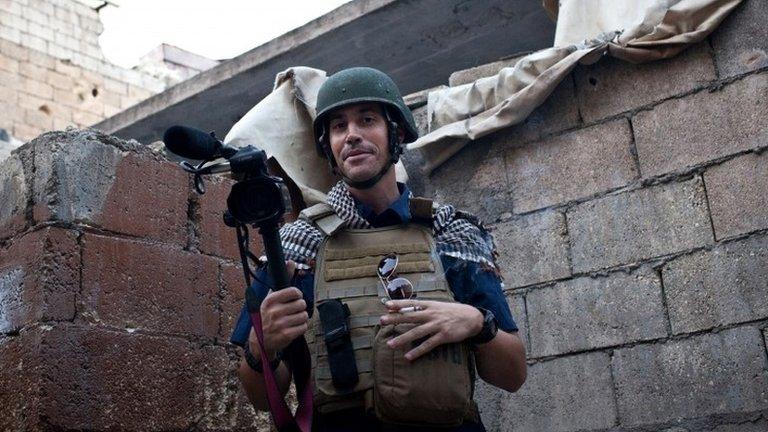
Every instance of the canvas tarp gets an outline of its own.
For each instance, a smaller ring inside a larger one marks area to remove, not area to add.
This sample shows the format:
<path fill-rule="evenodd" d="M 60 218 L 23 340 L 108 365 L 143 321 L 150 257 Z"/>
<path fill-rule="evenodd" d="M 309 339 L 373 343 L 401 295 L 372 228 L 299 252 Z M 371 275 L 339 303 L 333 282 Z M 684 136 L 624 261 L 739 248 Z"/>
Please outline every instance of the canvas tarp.
<path fill-rule="evenodd" d="M 252 145 L 264 150 L 296 184 L 301 192 L 303 199 L 308 206 L 325 201 L 326 194 L 338 180 L 331 172 L 327 160 L 319 156 L 315 146 L 312 123 L 316 113 L 315 109 L 318 90 L 327 77 L 324 71 L 307 67 L 294 67 L 277 74 L 272 92 L 244 115 L 231 129 L 224 139 L 224 143 L 237 147 Z M 407 181 L 407 174 L 401 162 L 397 164 L 397 177 L 399 181 Z"/>
<path fill-rule="evenodd" d="M 646 6 L 639 21 L 633 13 L 628 13 L 624 18 L 635 22 L 631 27 L 590 36 L 591 40 L 563 47 L 556 47 L 539 51 L 522 58 L 512 67 L 503 69 L 495 76 L 480 79 L 472 83 L 431 92 L 428 97 L 428 117 L 430 132 L 407 146 L 409 150 L 420 149 L 425 161 L 424 172 L 429 173 L 470 142 L 494 132 L 521 122 L 545 100 L 563 78 L 569 74 L 578 63 L 589 64 L 596 62 L 605 54 L 630 62 L 641 63 L 672 57 L 691 45 L 700 42 L 716 28 L 742 0 L 654 0 L 643 2 Z M 571 20 L 566 14 L 573 13 L 579 16 L 571 22 L 587 22 L 590 15 L 596 19 L 601 16 L 588 8 L 575 6 L 577 2 L 588 3 L 597 8 L 612 2 L 597 0 L 561 0 L 557 12 L 558 20 Z M 576 30 L 569 28 L 568 39 L 576 38 Z M 583 31 L 593 31 L 598 27 L 583 25 Z M 627 2 L 613 0 L 617 5 Z"/>

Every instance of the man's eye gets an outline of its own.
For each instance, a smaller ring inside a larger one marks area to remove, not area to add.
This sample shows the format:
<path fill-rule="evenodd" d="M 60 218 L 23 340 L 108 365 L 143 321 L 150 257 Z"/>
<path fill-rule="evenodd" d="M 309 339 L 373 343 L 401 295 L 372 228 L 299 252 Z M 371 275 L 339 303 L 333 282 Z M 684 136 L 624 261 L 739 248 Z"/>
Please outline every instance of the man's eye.
<path fill-rule="evenodd" d="M 331 128 L 337 130 L 342 129 L 344 127 L 344 123 L 338 122 L 340 123 L 335 123 L 331 125 Z"/>

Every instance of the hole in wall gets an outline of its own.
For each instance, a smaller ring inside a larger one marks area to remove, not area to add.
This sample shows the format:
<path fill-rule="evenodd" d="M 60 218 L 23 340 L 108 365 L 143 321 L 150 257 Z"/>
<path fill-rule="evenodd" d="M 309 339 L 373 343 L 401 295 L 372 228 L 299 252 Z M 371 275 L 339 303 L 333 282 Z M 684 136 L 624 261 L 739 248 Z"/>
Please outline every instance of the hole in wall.
<path fill-rule="evenodd" d="M 597 84 L 597 80 L 593 77 L 590 77 L 588 80 L 589 83 L 594 86 Z"/>
<path fill-rule="evenodd" d="M 97 97 L 99 92 L 97 91 L 99 90 L 95 87 L 94 87 L 91 92 L 91 93 L 93 97 Z"/>
<path fill-rule="evenodd" d="M 44 104 L 40 106 L 39 105 L 38 110 L 48 115 L 52 114 L 51 113 L 51 108 Z"/>

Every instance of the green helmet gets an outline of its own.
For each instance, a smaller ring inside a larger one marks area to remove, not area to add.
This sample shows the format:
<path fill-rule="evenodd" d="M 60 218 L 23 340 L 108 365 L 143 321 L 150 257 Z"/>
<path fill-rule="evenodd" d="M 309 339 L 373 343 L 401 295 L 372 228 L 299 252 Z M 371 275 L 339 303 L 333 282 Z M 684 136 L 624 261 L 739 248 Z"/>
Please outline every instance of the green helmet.
<path fill-rule="evenodd" d="M 405 135 L 403 143 L 409 143 L 414 141 L 419 137 L 412 113 L 405 103 L 396 85 L 390 77 L 379 70 L 367 67 L 356 67 L 342 70 L 332 75 L 324 82 L 319 90 L 316 107 L 317 114 L 313 124 L 318 153 L 322 156 L 327 157 L 323 146 L 327 143 L 326 128 L 328 114 L 335 109 L 351 104 L 367 102 L 378 102 L 385 106 L 387 115 L 394 116 L 393 120 L 404 129 Z"/>

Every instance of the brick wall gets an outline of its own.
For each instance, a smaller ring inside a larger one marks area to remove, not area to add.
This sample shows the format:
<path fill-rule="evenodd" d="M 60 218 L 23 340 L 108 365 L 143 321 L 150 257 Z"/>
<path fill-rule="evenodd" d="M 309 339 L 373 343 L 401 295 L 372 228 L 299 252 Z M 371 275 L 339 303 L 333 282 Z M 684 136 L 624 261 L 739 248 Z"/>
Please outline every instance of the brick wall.
<path fill-rule="evenodd" d="M 0 430 L 238 430 L 267 424 L 265 414 L 256 415 L 240 391 L 235 372 L 237 354 L 227 341 L 243 300 L 243 284 L 233 232 L 220 224 L 229 184 L 222 182 L 209 183 L 208 193 L 202 197 L 191 193 L 189 178 L 180 169 L 143 146 L 89 131 L 49 132 L 23 146 L 0 165 L 0 305 L 0 407 Z"/>
<path fill-rule="evenodd" d="M 669 60 L 637 66 L 606 58 L 591 66 L 580 66 L 525 123 L 475 142 L 426 179 L 417 175 L 413 180 L 418 191 L 477 213 L 490 223 L 499 246 L 509 302 L 526 340 L 529 364 L 529 380 L 517 394 L 481 390 L 485 420 L 491 431 L 572 431 L 597 430 L 690 431 L 768 431 L 768 175 L 768 57 L 768 8 L 763 0 L 748 0 L 706 41 Z M 451 86 L 493 74 L 516 59 L 454 73 Z M 425 106 L 417 108 L 416 117 L 425 119 Z M 419 155 L 409 154 L 411 165 L 419 163 Z"/>
<path fill-rule="evenodd" d="M 669 431 L 752 432 L 768 430 L 768 152 L 767 120 L 768 82 L 766 8 L 759 0 L 747 0 L 710 39 L 671 60 L 636 66 L 608 59 L 576 70 L 526 122 L 472 144 L 428 178 L 417 175 L 418 153 L 407 154 L 414 190 L 478 213 L 494 231 L 501 255 L 507 298 L 526 343 L 530 367 L 527 384 L 515 395 L 478 383 L 477 397 L 490 431 Z M 48 132 L 15 152 L 0 165 L 0 364 L 0 430 L 237 430 L 255 426 L 266 429 L 266 416 L 253 414 L 234 376 L 237 354 L 226 341 L 242 301 L 242 281 L 232 232 L 219 223 L 229 184 L 213 183 L 203 197 L 192 194 L 188 177 L 147 148 L 89 131 Z M 493 71 L 503 63 L 454 74 L 451 84 Z M 414 112 L 424 130 L 425 106 Z M 424 102 L 415 94 L 414 107 Z"/>
<path fill-rule="evenodd" d="M 48 130 L 62 130 L 71 125 L 79 127 L 90 126 L 166 88 L 166 83 L 145 73 L 130 69 L 121 68 L 108 62 L 104 57 L 98 44 L 98 36 L 103 30 L 97 11 L 75 0 L 0 0 L 0 126 L 16 139 L 26 141 Z"/>

